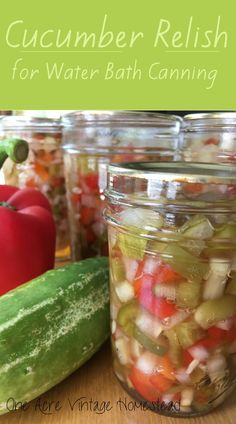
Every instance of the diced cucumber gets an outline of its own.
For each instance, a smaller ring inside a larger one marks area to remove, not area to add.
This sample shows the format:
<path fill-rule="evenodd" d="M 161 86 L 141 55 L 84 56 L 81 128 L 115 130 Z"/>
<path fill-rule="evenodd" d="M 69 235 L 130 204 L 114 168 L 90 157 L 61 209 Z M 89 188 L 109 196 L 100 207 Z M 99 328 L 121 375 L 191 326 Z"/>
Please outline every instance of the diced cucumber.
<path fill-rule="evenodd" d="M 206 276 L 209 270 L 209 265 L 201 260 L 197 257 L 191 254 L 178 245 L 174 243 L 168 244 L 164 251 L 162 256 L 163 260 L 171 265 L 175 271 L 184 277 L 190 280 L 190 281 L 199 282 Z"/>
<path fill-rule="evenodd" d="M 160 228 L 163 223 L 163 218 L 157 213 L 148 209 L 138 208 L 132 209 L 127 209 L 120 213 L 119 219 L 121 224 L 126 227 L 127 232 L 120 232 L 118 235 L 118 244 L 121 251 L 123 255 L 135 259 L 143 259 L 144 254 L 147 243 L 147 239 L 142 236 L 148 235 L 150 231 L 151 232 L 155 232 Z"/>
<path fill-rule="evenodd" d="M 201 292 L 201 287 L 202 287 L 200 283 L 183 282 L 179 284 L 178 285 L 176 291 L 176 302 L 179 307 L 192 309 L 198 306 L 199 302 L 200 302 Z"/>
<path fill-rule="evenodd" d="M 206 281 L 204 285 L 203 298 L 205 300 L 218 298 L 222 296 L 224 292 L 226 283 L 228 279 L 228 277 L 231 267 L 231 261 L 220 261 L 216 258 L 212 258 L 210 261 L 210 269 L 209 274 Z"/>
<path fill-rule="evenodd" d="M 122 260 L 121 259 L 116 257 L 114 258 L 111 257 L 110 260 L 111 269 L 112 277 L 112 282 L 116 284 L 117 283 L 124 281 L 126 277 L 125 268 Z"/>
<path fill-rule="evenodd" d="M 127 228 L 128 232 L 127 233 L 119 232 L 118 237 L 118 245 L 123 255 L 130 258 L 134 259 L 141 260 L 143 259 L 147 242 L 147 239 L 146 239 L 140 235 L 140 230 L 135 227 L 131 226 Z"/>
<path fill-rule="evenodd" d="M 216 228 L 214 235 L 214 238 L 221 239 L 235 239 L 236 237 L 236 222 L 228 222 Z"/>
<path fill-rule="evenodd" d="M 221 321 L 231 317 L 236 314 L 236 296 L 230 295 L 227 294 L 218 299 L 207 300 L 200 305 L 197 309 L 194 315 L 195 316 L 195 320 L 202 328 L 206 329 L 214 325 L 219 321 Z"/>
<path fill-rule="evenodd" d="M 179 231 L 184 237 L 193 239 L 198 240 L 206 240 L 210 239 L 213 235 L 214 231 L 214 228 L 206 217 L 201 215 L 196 215 L 190 219 L 181 227 L 180 227 Z"/>
<path fill-rule="evenodd" d="M 174 329 L 175 333 L 176 332 L 179 343 L 184 349 L 187 348 L 203 337 L 203 332 L 200 326 L 192 320 L 193 321 L 188 321 L 178 324 Z"/>
<path fill-rule="evenodd" d="M 192 254 L 196 256 L 200 256 L 200 255 L 205 248 L 206 246 L 206 244 L 204 240 L 202 240 L 185 239 L 181 241 L 180 240 L 179 245 Z"/>

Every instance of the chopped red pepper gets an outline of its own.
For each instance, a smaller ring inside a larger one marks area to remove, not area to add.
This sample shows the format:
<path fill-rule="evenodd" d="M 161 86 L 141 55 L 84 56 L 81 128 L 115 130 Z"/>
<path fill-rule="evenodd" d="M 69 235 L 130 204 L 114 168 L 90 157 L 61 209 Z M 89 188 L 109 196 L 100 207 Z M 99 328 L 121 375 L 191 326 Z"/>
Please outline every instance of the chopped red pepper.
<path fill-rule="evenodd" d="M 84 181 L 91 191 L 98 191 L 99 189 L 99 177 L 97 173 L 90 173 L 84 177 Z"/>
<path fill-rule="evenodd" d="M 206 145 L 217 145 L 219 144 L 219 140 L 218 140 L 215 138 L 212 137 L 208 139 L 203 143 Z"/>
<path fill-rule="evenodd" d="M 173 279 L 179 278 L 179 275 L 173 271 L 169 265 L 161 264 L 159 268 L 161 272 L 155 271 L 155 275 L 153 274 L 144 273 L 143 270 L 145 265 L 145 261 L 141 261 L 139 265 L 136 275 L 137 277 L 134 282 L 134 289 L 136 297 L 138 298 L 141 305 L 143 306 L 158 318 L 163 319 L 171 316 L 176 313 L 177 309 L 175 304 L 169 301 L 164 298 L 155 296 L 153 292 L 153 288 L 156 283 L 158 278 L 158 282 L 168 282 Z"/>
<path fill-rule="evenodd" d="M 224 338 L 227 343 L 232 343 L 236 338 L 236 328 L 234 327 L 231 328 L 231 329 L 227 331 L 226 329 L 225 334 L 225 338 Z"/>
<path fill-rule="evenodd" d="M 93 208 L 87 207 L 83 207 L 82 209 L 81 207 L 80 218 L 80 222 L 85 226 L 89 226 L 94 220 L 94 216 L 95 210 Z"/>
<path fill-rule="evenodd" d="M 155 273 L 155 283 L 161 283 L 159 284 L 166 283 L 174 283 L 182 280 L 183 278 L 171 268 L 171 266 L 167 264 L 161 264 L 158 268 Z"/>
<path fill-rule="evenodd" d="M 158 400 L 160 394 L 160 390 L 158 389 L 151 383 L 150 378 L 150 374 L 146 374 L 141 371 L 137 368 L 133 367 L 129 376 L 130 379 L 134 387 L 139 394 L 146 400 L 153 402 Z"/>
<path fill-rule="evenodd" d="M 183 363 L 185 367 L 189 367 L 187 366 L 193 361 L 193 357 L 191 355 L 188 351 L 189 350 L 183 350 Z"/>
<path fill-rule="evenodd" d="M 164 392 L 168 390 L 173 384 L 173 381 L 170 380 L 166 378 L 166 377 L 159 373 L 156 373 L 150 377 L 150 381 L 159 392 Z"/>

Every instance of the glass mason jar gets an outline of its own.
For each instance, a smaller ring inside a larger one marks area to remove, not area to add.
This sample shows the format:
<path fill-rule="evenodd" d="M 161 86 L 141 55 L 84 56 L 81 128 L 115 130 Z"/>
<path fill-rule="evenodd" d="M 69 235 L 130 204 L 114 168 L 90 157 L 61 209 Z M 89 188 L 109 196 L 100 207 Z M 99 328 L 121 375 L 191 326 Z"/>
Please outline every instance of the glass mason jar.
<path fill-rule="evenodd" d="M 71 240 L 72 258 L 75 260 L 107 254 L 107 232 L 106 225 L 102 217 L 105 199 L 104 194 L 107 178 L 107 167 L 110 162 L 116 162 L 146 160 L 174 160 L 177 156 L 178 139 L 182 120 L 178 117 L 151 113 L 112 111 L 82 111 L 66 115 L 63 120 L 64 139 L 63 144 L 65 152 L 64 157 Z"/>
<path fill-rule="evenodd" d="M 181 156 L 182 160 L 196 162 L 225 163 L 236 163 L 236 113 L 214 112 L 215 113 L 192 114 L 184 116 L 184 127 L 181 151 Z"/>
<path fill-rule="evenodd" d="M 141 163 L 113 164 L 109 168 L 107 196 L 108 202 L 105 215 L 108 226 L 110 269 L 111 330 L 115 374 L 127 392 L 136 399 L 155 411 L 166 415 L 188 417 L 201 415 L 210 411 L 222 402 L 235 387 L 236 377 L 236 191 L 235 168 L 229 165 L 176 162 L 157 163 L 139 162 Z"/>
<path fill-rule="evenodd" d="M 14 164 L 9 158 L 3 166 L 3 178 L 5 183 L 17 186 L 21 188 L 29 187 L 39 189 L 48 199 L 52 208 L 57 230 L 56 258 L 61 259 L 69 257 L 70 251 L 68 229 L 67 204 L 66 200 L 63 155 L 61 147 L 62 135 L 61 125 L 59 120 L 55 120 L 43 118 L 36 118 L 20 116 L 12 116 L 1 119 L 2 132 L 5 138 L 12 137 L 24 138 L 29 144 L 29 155 L 27 160 L 22 164 Z"/>

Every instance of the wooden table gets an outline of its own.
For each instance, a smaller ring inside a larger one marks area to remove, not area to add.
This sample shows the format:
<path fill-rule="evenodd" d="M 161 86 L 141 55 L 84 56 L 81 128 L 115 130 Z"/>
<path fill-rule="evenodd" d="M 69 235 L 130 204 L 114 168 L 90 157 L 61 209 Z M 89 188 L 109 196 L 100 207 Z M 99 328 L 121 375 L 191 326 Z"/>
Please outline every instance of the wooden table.
<path fill-rule="evenodd" d="M 112 370 L 109 343 L 107 343 L 94 357 L 79 370 L 69 377 L 63 382 L 52 389 L 38 399 L 30 403 L 27 411 L 16 411 L 0 417 L 0 424 L 110 424 L 182 424 L 186 423 L 199 424 L 236 424 L 236 409 L 235 394 L 231 395 L 230 399 L 222 406 L 221 406 L 214 412 L 202 417 L 189 419 L 177 419 L 165 417 L 152 412 L 142 411 L 138 409 L 135 411 L 126 411 L 124 404 L 129 403 L 131 399 L 120 386 L 113 375 Z M 84 410 L 79 411 L 79 401 L 75 404 L 72 410 L 73 404 L 76 400 L 82 398 L 88 402 L 92 399 L 92 402 L 98 401 L 100 409 L 102 409 L 102 401 L 111 402 L 106 404 L 108 410 L 102 414 L 96 413 L 93 409 L 94 403 L 91 403 L 92 406 L 91 411 L 87 411 L 84 405 Z M 45 415 L 38 409 L 43 408 L 43 401 L 47 405 L 53 401 L 50 415 Z M 119 403 L 120 398 L 123 403 Z M 129 405 L 133 405 L 132 401 Z"/>

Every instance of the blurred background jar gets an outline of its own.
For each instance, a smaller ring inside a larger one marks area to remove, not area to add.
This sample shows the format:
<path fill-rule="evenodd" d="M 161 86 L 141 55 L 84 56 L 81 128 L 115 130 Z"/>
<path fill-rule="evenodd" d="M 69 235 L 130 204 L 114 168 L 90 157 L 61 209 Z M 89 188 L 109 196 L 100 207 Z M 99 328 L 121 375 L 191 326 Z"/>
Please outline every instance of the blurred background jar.
<path fill-rule="evenodd" d="M 52 208 L 57 229 L 56 258 L 61 259 L 68 258 L 70 254 L 68 227 L 68 223 L 67 208 L 65 190 L 64 168 L 63 161 L 63 152 L 61 148 L 62 132 L 60 120 L 56 119 L 39 118 L 23 116 L 11 116 L 5 117 L 1 120 L 2 135 L 6 138 L 13 137 L 24 138 L 29 144 L 29 155 L 27 160 L 22 164 L 13 164 L 9 158 L 3 168 L 1 177 L 2 183 L 18 186 L 20 188 L 35 188 L 41 191 L 49 200 Z"/>
<path fill-rule="evenodd" d="M 181 158 L 186 161 L 206 162 L 217 163 L 236 163 L 236 112 L 213 112 L 209 113 L 195 113 L 184 116 L 184 125 L 183 140 L 181 148 Z"/>
<path fill-rule="evenodd" d="M 107 167 L 110 162 L 137 161 L 144 160 L 172 161 L 178 159 L 178 150 L 179 138 L 182 120 L 178 116 L 144 112 L 108 111 L 78 111 L 63 117 L 63 140 L 66 182 L 70 229 L 72 256 L 73 260 L 102 255 L 107 255 L 108 251 L 107 244 L 107 228 L 102 216 L 102 212 L 105 204 L 104 190 L 107 182 Z"/>

